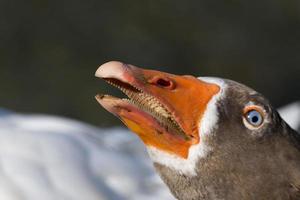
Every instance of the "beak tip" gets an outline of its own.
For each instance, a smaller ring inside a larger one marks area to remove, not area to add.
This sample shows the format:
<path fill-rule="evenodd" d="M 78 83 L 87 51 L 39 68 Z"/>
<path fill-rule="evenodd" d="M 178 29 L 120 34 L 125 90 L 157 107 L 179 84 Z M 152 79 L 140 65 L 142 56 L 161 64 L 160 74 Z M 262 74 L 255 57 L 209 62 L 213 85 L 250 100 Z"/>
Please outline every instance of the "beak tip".
<path fill-rule="evenodd" d="M 97 94 L 95 97 L 95 99 L 101 99 L 102 98 L 100 94 Z"/>
<path fill-rule="evenodd" d="M 97 94 L 95 97 L 95 99 L 99 102 L 106 96 L 103 94 Z"/>
<path fill-rule="evenodd" d="M 95 76 L 101 78 L 111 77 L 117 73 L 117 74 L 123 72 L 123 63 L 118 61 L 109 61 L 99 66 L 95 73 Z"/>

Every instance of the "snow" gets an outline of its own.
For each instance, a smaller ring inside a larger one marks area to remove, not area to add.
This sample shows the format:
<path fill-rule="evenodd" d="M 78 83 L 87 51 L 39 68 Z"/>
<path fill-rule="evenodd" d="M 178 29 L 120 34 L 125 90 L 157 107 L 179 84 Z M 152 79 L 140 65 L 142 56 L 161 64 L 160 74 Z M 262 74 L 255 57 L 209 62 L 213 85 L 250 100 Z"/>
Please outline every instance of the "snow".
<path fill-rule="evenodd" d="M 0 199 L 11 200 L 80 200 L 84 199 L 91 200 L 174 200 L 169 191 L 154 171 L 152 164 L 142 144 L 136 136 L 125 129 L 121 128 L 102 129 L 82 122 L 60 117 L 44 115 L 14 113 L 4 109 L 0 109 Z M 279 109 L 281 116 L 295 129 L 300 128 L 300 101 Z"/>

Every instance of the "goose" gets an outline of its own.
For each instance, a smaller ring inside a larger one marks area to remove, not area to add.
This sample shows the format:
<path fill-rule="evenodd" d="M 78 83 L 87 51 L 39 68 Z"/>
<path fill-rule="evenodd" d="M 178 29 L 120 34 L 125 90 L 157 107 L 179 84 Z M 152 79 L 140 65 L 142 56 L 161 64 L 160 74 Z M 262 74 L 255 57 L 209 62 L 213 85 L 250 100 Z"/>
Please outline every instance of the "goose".
<path fill-rule="evenodd" d="M 128 64 L 116 61 L 111 61 L 100 66 L 96 71 L 95 75 L 121 90 L 128 98 L 120 98 L 105 94 L 96 94 L 96 100 L 108 111 L 115 115 L 131 130 L 138 135 L 145 145 L 157 171 L 172 193 L 178 200 L 196 200 L 200 199 L 209 200 L 228 199 L 232 200 L 269 199 L 300 199 L 300 135 L 287 124 L 280 116 L 276 110 L 264 96 L 252 89 L 242 84 L 227 79 L 203 77 L 198 78 L 188 75 L 181 76 L 153 70 L 147 70 Z"/>

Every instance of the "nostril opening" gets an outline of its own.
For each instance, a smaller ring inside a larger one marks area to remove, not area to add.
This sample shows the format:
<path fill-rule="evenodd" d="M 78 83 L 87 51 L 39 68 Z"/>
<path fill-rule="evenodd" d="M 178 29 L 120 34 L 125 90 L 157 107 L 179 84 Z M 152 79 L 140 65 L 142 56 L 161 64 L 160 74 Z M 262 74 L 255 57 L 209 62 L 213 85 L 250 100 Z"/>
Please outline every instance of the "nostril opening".
<path fill-rule="evenodd" d="M 171 81 L 162 79 L 158 79 L 156 83 L 158 85 L 163 87 L 167 87 L 171 86 Z"/>
<path fill-rule="evenodd" d="M 167 77 L 155 76 L 148 80 L 149 83 L 153 85 L 157 86 L 161 88 L 168 89 L 172 90 L 175 89 L 175 82 Z"/>

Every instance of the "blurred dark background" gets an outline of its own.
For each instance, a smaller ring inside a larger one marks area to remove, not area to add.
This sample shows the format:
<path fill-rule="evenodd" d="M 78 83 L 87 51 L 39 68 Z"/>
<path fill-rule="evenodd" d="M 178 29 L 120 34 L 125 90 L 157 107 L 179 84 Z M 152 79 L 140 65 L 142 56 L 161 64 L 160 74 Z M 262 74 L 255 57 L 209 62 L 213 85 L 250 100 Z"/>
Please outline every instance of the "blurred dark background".
<path fill-rule="evenodd" d="M 180 74 L 191 74 L 199 76 L 215 76 L 229 78 L 246 84 L 267 96 L 277 107 L 300 99 L 300 0 L 272 0 L 250 1 L 237 0 L 217 1 L 213 0 L 207 1 L 195 0 L 191 1 L 171 0 L 152 1 L 148 0 L 133 0 L 129 1 L 119 0 L 92 0 L 88 1 L 78 0 L 69 1 L 63 0 L 0 0 L 0 106 L 20 112 L 39 112 L 67 116 L 104 126 L 121 123 L 99 106 L 94 99 L 96 92 L 113 90 L 108 85 L 94 77 L 94 73 L 99 65 L 110 60 L 117 60 L 143 67 Z"/>

